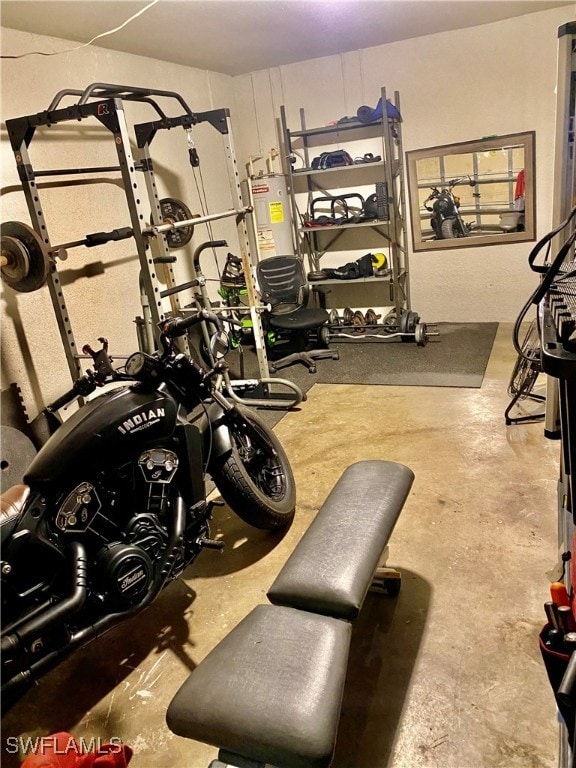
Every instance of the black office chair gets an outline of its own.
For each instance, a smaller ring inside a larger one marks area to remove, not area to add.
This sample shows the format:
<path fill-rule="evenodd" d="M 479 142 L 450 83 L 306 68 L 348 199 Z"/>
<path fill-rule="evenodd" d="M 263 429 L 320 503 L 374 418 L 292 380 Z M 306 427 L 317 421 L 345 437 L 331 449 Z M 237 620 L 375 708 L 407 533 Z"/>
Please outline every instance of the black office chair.
<path fill-rule="evenodd" d="M 303 265 L 299 257 L 291 255 L 269 257 L 258 263 L 256 271 L 261 295 L 264 302 L 271 304 L 271 311 L 263 313 L 264 324 L 281 338 L 288 338 L 297 346 L 295 351 L 277 360 L 270 360 L 270 368 L 272 372 L 296 363 L 303 363 L 312 374 L 316 372 L 315 360 L 331 358 L 337 360 L 339 356 L 338 351 L 327 349 L 328 335 L 326 325 L 330 317 L 324 308 L 307 308 L 309 290 Z M 313 332 L 323 348 L 310 348 L 310 337 Z"/>

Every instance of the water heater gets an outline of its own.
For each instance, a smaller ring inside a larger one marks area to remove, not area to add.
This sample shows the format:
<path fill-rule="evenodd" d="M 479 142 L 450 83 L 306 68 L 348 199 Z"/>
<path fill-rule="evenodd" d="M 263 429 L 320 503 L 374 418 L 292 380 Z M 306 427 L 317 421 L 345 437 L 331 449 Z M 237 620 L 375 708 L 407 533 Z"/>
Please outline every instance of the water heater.
<path fill-rule="evenodd" d="M 250 179 L 251 193 L 254 209 L 254 215 L 259 258 L 263 259 L 277 255 L 293 255 L 294 251 L 286 175 L 271 173 L 265 175 L 257 176 Z"/>

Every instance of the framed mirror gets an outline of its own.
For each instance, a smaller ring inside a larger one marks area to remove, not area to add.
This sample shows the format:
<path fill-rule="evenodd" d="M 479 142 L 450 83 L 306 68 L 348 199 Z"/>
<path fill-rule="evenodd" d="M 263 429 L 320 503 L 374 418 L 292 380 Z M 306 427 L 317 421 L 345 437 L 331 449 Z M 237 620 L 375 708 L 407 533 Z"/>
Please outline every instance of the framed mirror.
<path fill-rule="evenodd" d="M 413 248 L 415 252 L 475 246 L 512 243 L 535 240 L 535 132 L 525 132 L 411 151 L 406 154 Z"/>

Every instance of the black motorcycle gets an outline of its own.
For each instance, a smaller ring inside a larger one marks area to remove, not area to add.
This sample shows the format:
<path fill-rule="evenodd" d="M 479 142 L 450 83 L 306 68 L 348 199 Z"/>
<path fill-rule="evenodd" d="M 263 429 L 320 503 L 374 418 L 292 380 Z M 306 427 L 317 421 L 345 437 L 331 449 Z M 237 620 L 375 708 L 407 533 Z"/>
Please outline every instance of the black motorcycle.
<path fill-rule="evenodd" d="M 33 460 L 24 477 L 24 483 L 5 492 L 2 499 L 0 574 L 2 585 L 2 703 L 8 707 L 33 681 L 72 651 L 150 605 L 168 583 L 177 578 L 204 548 L 222 549 L 224 543 L 210 538 L 209 524 L 213 503 L 206 500 L 205 473 L 209 473 L 225 501 L 245 522 L 257 528 L 278 529 L 290 525 L 295 511 L 295 484 L 289 461 L 277 437 L 252 410 L 238 407 L 219 391 L 228 341 L 217 316 L 204 310 L 193 316 L 166 321 L 161 332 L 162 351 L 150 355 L 138 351 L 127 359 L 123 372 L 113 370 L 104 348 L 97 356 L 98 369 L 80 378 L 71 390 L 48 409 L 51 413 L 80 395 L 86 396 L 110 378 L 128 383 L 89 400 L 57 428 Z M 220 329 L 211 337 L 212 369 L 204 368 L 176 349 L 175 339 L 203 320 Z"/>
<path fill-rule="evenodd" d="M 466 182 L 473 188 L 477 183 L 468 176 L 448 181 L 447 186 L 440 189 L 435 186 L 431 188 L 431 193 L 424 202 L 424 207 L 431 212 L 430 222 L 436 239 L 449 239 L 466 237 L 470 235 L 470 226 L 464 222 L 460 213 L 460 198 L 452 192 L 456 185 Z"/>

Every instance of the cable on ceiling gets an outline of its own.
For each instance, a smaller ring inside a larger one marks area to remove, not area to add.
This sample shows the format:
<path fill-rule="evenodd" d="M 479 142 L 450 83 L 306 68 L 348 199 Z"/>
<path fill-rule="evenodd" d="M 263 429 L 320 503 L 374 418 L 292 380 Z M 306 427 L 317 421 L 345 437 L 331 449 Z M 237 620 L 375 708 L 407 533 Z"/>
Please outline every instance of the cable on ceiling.
<path fill-rule="evenodd" d="M 130 17 L 120 25 L 108 31 L 98 34 L 86 43 L 72 48 L 61 51 L 49 52 L 33 51 L 18 55 L 4 55 L 0 56 L 1 59 L 18 59 L 33 55 L 52 56 L 64 54 L 76 51 L 89 46 L 97 40 L 115 33 L 121 30 L 138 17 L 150 8 L 156 4 L 160 0 L 152 0 L 148 4 Z"/>

